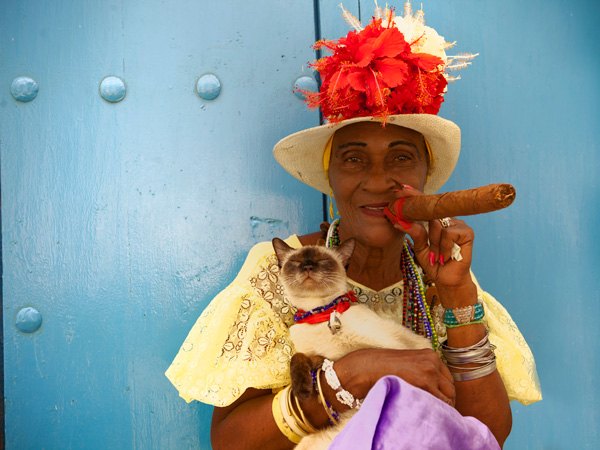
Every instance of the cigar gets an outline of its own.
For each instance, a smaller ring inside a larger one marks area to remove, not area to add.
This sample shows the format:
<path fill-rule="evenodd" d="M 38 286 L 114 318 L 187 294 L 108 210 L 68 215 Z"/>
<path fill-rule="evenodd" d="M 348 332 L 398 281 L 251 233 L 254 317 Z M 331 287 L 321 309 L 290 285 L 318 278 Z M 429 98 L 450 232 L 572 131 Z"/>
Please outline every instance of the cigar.
<path fill-rule="evenodd" d="M 516 194 L 514 187 L 509 184 L 491 184 L 491 185 L 465 190 L 449 192 L 440 194 L 401 198 L 391 203 L 384 211 L 389 220 L 394 223 L 403 222 L 426 221 L 448 217 L 465 216 L 487 213 L 508 207 L 514 201 Z"/>

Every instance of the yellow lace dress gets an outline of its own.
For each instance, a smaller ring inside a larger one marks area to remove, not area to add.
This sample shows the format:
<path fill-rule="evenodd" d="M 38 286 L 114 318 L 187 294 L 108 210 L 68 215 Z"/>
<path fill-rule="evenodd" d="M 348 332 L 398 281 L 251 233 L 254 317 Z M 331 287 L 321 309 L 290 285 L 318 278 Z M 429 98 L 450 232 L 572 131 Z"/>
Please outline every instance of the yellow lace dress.
<path fill-rule="evenodd" d="M 214 298 L 197 320 L 165 374 L 187 402 L 194 400 L 221 407 L 231 404 L 248 388 L 269 389 L 280 387 L 289 383 L 289 363 L 294 350 L 287 328 L 292 325 L 294 311 L 285 298 L 278 280 L 279 268 L 270 242 L 263 242 L 253 247 L 236 279 Z M 489 339 L 496 348 L 497 366 L 511 400 L 515 399 L 526 405 L 541 400 L 541 391 L 532 353 L 508 312 L 491 296 L 477 286 L 479 298 L 484 305 L 485 313 L 484 324 L 489 332 Z M 382 316 L 402 321 L 403 281 L 377 292 L 348 279 L 349 288 L 353 289 L 359 301 L 367 305 Z M 445 340 L 446 332 L 443 323 L 443 307 L 433 307 L 432 316 L 440 341 Z M 302 246 L 297 236 L 293 235 L 285 241 L 294 248 Z"/>

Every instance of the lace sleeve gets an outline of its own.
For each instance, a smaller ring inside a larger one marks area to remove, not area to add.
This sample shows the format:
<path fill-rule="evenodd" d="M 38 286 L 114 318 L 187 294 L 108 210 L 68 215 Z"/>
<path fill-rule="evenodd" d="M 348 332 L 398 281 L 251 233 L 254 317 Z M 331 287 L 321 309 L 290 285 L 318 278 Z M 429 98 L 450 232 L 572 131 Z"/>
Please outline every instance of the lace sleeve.
<path fill-rule="evenodd" d="M 541 388 L 536 369 L 535 360 L 529 347 L 515 323 L 507 311 L 496 299 L 486 292 L 481 290 L 478 285 L 478 293 L 485 310 L 484 324 L 488 330 L 490 342 L 496 346 L 497 367 L 505 386 L 510 400 L 516 400 L 525 405 L 542 400 Z"/>
<path fill-rule="evenodd" d="M 471 275 L 477 287 L 479 301 L 483 304 L 485 312 L 483 323 L 489 333 L 490 342 L 497 347 L 495 351 L 497 363 L 497 368 L 505 386 L 510 400 L 516 400 L 525 405 L 542 400 L 541 389 L 534 358 L 529 347 L 515 323 L 507 311 L 493 296 L 482 290 L 474 276 Z M 446 337 L 446 329 L 443 323 L 444 308 L 438 303 L 432 311 L 435 326 L 438 333 L 438 337 L 442 342 Z"/>
<path fill-rule="evenodd" d="M 270 389 L 289 384 L 289 363 L 294 349 L 289 337 L 288 328 L 293 321 L 293 313 L 284 297 L 278 279 L 279 268 L 273 253 L 268 253 L 258 260 L 252 271 L 241 271 L 248 275 L 246 279 L 238 278 L 212 301 L 196 322 L 168 370 L 166 375 L 186 401 L 196 400 L 216 406 L 227 406 L 236 400 L 247 388 Z"/>

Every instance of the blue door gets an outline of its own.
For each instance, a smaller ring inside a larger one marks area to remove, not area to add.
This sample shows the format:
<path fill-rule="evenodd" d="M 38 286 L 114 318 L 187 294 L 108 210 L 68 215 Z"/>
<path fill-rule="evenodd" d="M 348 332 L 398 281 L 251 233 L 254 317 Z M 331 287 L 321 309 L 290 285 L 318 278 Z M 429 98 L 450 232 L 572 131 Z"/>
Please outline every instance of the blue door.
<path fill-rule="evenodd" d="M 318 112 L 308 111 L 293 91 L 295 84 L 315 85 L 307 63 L 315 57 L 310 47 L 317 32 L 330 39 L 348 32 L 336 1 L 315 0 L 201 1 L 81 0 L 6 0 L 0 3 L 0 154 L 1 162 L 5 428 L 7 449 L 208 449 L 211 407 L 182 401 L 163 374 L 195 320 L 212 297 L 235 276 L 249 248 L 258 241 L 316 230 L 323 217 L 322 196 L 294 179 L 277 166 L 270 151 L 276 141 L 287 134 L 318 124 Z M 536 355 L 545 401 L 528 407 L 513 404 L 514 428 L 505 448 L 594 448 L 599 444 L 598 337 L 598 210 L 598 58 L 600 45 L 594 31 L 600 12 L 597 1 L 424 2 L 427 21 L 463 51 L 481 54 L 450 89 L 440 115 L 455 121 L 463 130 L 463 152 L 457 170 L 446 187 L 450 190 L 508 181 L 517 187 L 517 202 L 507 210 L 469 220 L 478 235 L 474 268 L 480 282 L 508 308 Z M 372 1 L 356 0 L 343 5 L 367 22 L 373 9 Z"/>

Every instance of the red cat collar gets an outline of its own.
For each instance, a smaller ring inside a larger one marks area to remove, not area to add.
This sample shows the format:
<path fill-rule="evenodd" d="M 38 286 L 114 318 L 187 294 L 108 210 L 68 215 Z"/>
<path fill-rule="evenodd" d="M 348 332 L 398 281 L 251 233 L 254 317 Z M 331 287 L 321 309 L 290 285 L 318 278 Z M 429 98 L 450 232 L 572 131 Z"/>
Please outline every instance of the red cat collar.
<path fill-rule="evenodd" d="M 297 323 L 308 323 L 312 324 L 326 322 L 330 321 L 330 316 L 335 313 L 342 313 L 349 309 L 351 302 L 357 302 L 357 298 L 352 290 L 333 300 L 332 302 L 327 305 L 315 308 L 308 311 L 298 310 L 294 316 L 294 321 Z"/>

